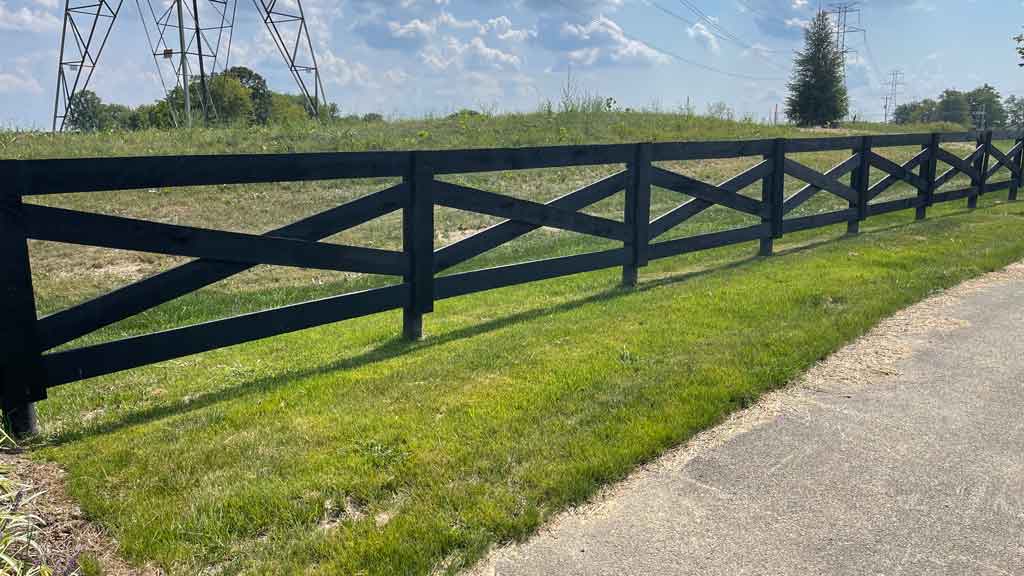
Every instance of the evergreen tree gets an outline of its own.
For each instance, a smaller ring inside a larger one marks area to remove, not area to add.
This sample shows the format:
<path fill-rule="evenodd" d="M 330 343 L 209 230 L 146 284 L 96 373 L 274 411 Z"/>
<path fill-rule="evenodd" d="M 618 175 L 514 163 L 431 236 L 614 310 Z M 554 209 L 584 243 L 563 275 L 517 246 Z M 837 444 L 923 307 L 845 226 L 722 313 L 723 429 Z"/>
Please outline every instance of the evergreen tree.
<path fill-rule="evenodd" d="M 796 55 L 793 77 L 789 84 L 790 93 L 787 99 L 787 118 L 801 126 L 824 126 L 843 118 L 848 113 L 848 95 L 844 84 L 842 56 L 836 48 L 832 26 L 826 13 L 820 10 L 805 32 L 805 49 Z"/>

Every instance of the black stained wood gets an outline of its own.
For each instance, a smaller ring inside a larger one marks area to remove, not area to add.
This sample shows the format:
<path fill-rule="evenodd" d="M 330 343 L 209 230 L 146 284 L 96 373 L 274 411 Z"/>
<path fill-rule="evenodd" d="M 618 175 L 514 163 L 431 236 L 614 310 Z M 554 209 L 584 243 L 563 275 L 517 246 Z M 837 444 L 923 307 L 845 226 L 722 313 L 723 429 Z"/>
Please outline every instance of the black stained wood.
<path fill-rule="evenodd" d="M 408 218 L 409 218 L 409 242 L 406 246 L 412 284 L 407 310 L 417 315 L 433 312 L 435 297 L 434 270 L 434 239 L 435 235 L 434 200 L 435 184 L 433 166 L 427 163 L 428 156 L 414 153 L 411 159 L 407 180 L 410 194 Z"/>
<path fill-rule="evenodd" d="M 748 140 L 746 141 L 722 141 L 688 142 L 656 143 L 652 145 L 652 160 L 656 162 L 661 161 L 680 161 L 689 160 L 734 158 L 750 156 L 758 156 L 770 153 L 774 140 Z"/>
<path fill-rule="evenodd" d="M 957 132 L 955 133 L 940 133 L 940 142 L 943 143 L 970 142 L 974 142 L 977 137 L 977 132 Z"/>
<path fill-rule="evenodd" d="M 889 147 L 910 146 L 927 145 L 931 140 L 931 134 L 927 133 L 920 133 L 918 134 L 882 134 L 873 136 L 872 144 L 875 149 Z"/>
<path fill-rule="evenodd" d="M 616 266 L 636 268 L 647 260 L 754 240 L 766 242 L 789 232 L 862 219 L 874 215 L 968 197 L 973 203 L 979 193 L 1009 188 L 1013 199 L 1022 174 L 1024 148 L 1016 131 L 978 133 L 794 139 L 476 150 L 14 161 L 0 160 L 0 188 L 6 203 L 0 218 L 0 270 L 4 272 L 6 297 L 0 308 L 11 319 L 0 328 L 0 391 L 21 404 L 45 397 L 46 387 L 384 310 L 402 308 L 419 335 L 424 313 L 432 311 L 434 299 Z M 21 195 L 164 187 L 402 176 L 404 183 L 260 236 L 163 224 L 21 203 Z M 404 284 L 40 356 L 40 351 L 59 346 L 92 331 L 242 271 L 259 263 L 402 275 Z M 25 239 L 30 238 L 202 258 L 36 322 Z M 552 214 L 578 228 L 612 225 L 625 248 L 433 278 L 435 273 L 543 226 L 563 227 L 551 222 Z M 549 168 L 630 163 L 631 168 L 551 202 L 540 204 L 434 181 L 434 174 Z M 321 239 L 398 209 L 404 209 L 405 245 L 402 253 L 320 243 Z M 648 184 L 640 167 L 653 161 L 731 158 L 761 155 L 765 160 L 757 166 L 717 186 L 652 167 Z M 484 232 L 433 252 L 435 203 L 510 218 Z M 760 225 L 651 244 L 651 240 L 717 203 L 762 218 Z M 822 188 L 850 201 L 847 210 L 784 220 L 783 216 Z M 631 187 L 628 224 L 582 214 L 578 211 L 627 187 Z M 919 196 L 870 205 L 867 174 L 873 164 L 890 174 L 870 190 L 879 193 L 901 179 L 919 188 Z M 785 157 L 787 153 L 850 149 L 856 154 L 823 175 Z M 648 222 L 649 200 L 641 192 L 654 184 L 695 197 L 652 222 Z M 923 144 L 922 153 L 901 166 L 878 155 L 871 148 Z M 963 160 L 939 148 L 938 143 L 973 141 L 979 146 Z M 785 173 L 808 178 L 808 185 L 788 199 L 782 198 Z M 936 194 L 935 190 L 961 172 L 973 178 L 973 187 Z M 763 187 L 761 202 L 737 193 L 760 179 Z M 1017 140 L 1006 154 L 992 146 L 993 138 Z M 987 182 L 1004 166 L 1014 177 L 998 183 Z M 936 179 L 936 162 L 941 159 L 953 167 Z M 11 382 L 34 381 L 20 392 L 11 392 Z M 837 180 L 852 171 L 852 187 Z M 17 370 L 29 378 L 9 377 Z"/>
<path fill-rule="evenodd" d="M 894 185 L 899 182 L 905 181 L 902 175 L 889 173 L 869 188 L 868 193 L 868 198 L 873 199 L 880 195 Z M 925 164 L 930 155 L 930 151 L 926 149 L 921 151 L 911 159 L 900 167 L 906 172 L 916 169 L 920 165 Z M 928 182 L 924 177 L 919 177 L 922 183 L 927 187 Z M 922 189 L 918 188 L 919 192 Z"/>
<path fill-rule="evenodd" d="M 94 158 L 21 161 L 21 184 L 29 195 L 188 186 L 266 183 L 278 182 L 401 176 L 408 162 L 408 152 L 343 152 L 337 153 L 224 155 L 126 157 L 118 158 Z"/>
<path fill-rule="evenodd" d="M 665 170 L 656 166 L 651 169 L 651 181 L 653 185 L 701 199 L 752 215 L 761 216 L 764 208 L 761 202 L 753 199 L 686 176 Z"/>
<path fill-rule="evenodd" d="M 632 204 L 631 219 L 627 220 L 630 225 L 632 234 L 629 239 L 629 245 L 632 250 L 632 265 L 636 267 L 642 267 L 647 265 L 649 259 L 647 255 L 649 235 L 651 195 L 651 145 L 646 143 L 637 145 L 634 161 L 631 166 L 632 179 L 631 198 L 627 195 L 627 204 Z"/>
<path fill-rule="evenodd" d="M 649 229 L 649 239 L 653 240 L 714 205 L 713 203 L 702 200 L 697 197 L 680 205 L 651 222 Z M 771 161 L 762 161 L 744 172 L 718 185 L 720 189 L 736 193 L 748 187 L 757 182 L 761 181 L 772 173 L 773 167 Z"/>
<path fill-rule="evenodd" d="M 614 164 L 624 164 L 632 160 L 634 144 L 614 144 L 609 145 L 558 146 L 502 149 L 478 149 L 434 151 L 418 152 L 422 162 L 431 166 L 434 173 L 438 175 L 483 172 Z"/>
<path fill-rule="evenodd" d="M 989 174 L 989 177 L 1001 168 L 1005 167 L 1010 171 L 1013 176 L 1018 177 L 1020 175 L 1018 167 L 1014 163 L 1014 159 L 1021 148 L 1021 144 L 1017 143 L 1005 154 L 993 145 L 990 150 L 990 154 L 995 158 L 996 162 Z"/>
<path fill-rule="evenodd" d="M 920 201 L 917 206 L 916 215 L 916 219 L 920 220 L 926 218 L 927 214 L 927 207 L 931 206 L 932 202 L 932 196 L 934 192 L 934 184 L 936 177 L 936 163 L 937 159 L 934 151 L 939 147 L 938 135 L 933 133 L 930 138 L 929 143 L 922 146 L 922 150 L 920 154 L 927 156 L 921 165 L 919 173 L 926 185 L 924 189 L 918 189 L 918 197 Z"/>
<path fill-rule="evenodd" d="M 827 191 L 848 201 L 856 201 L 856 191 L 840 182 L 836 179 L 825 175 L 799 163 L 787 158 L 784 161 L 785 173 L 813 185 L 819 189 Z"/>
<path fill-rule="evenodd" d="M 856 207 L 843 210 L 800 217 L 784 220 L 783 225 L 783 229 L 784 233 L 789 233 L 822 227 L 842 223 L 848 222 L 857 215 Z"/>
<path fill-rule="evenodd" d="M 975 194 L 976 190 L 974 187 L 968 187 L 945 192 L 937 193 L 933 194 L 933 203 L 939 203 L 957 200 L 969 197 Z"/>
<path fill-rule="evenodd" d="M 436 281 L 438 299 L 445 299 L 483 291 L 592 271 L 625 265 L 629 257 L 628 251 L 624 247 L 611 250 L 549 259 L 460 273 L 438 277 Z"/>
<path fill-rule="evenodd" d="M 22 199 L 10 184 L 0 179 L 0 297 L 0 313 L 3 319 L 0 323 L 0 394 L 5 412 L 27 409 L 29 403 L 45 399 L 46 393 L 41 370 L 39 345 L 37 340 L 36 311 L 23 211 Z M 7 173 L 0 168 L 0 178 Z"/>
<path fill-rule="evenodd" d="M 795 138 L 787 139 L 787 153 L 791 154 L 813 152 L 839 150 L 860 150 L 861 138 L 854 136 L 846 137 L 801 138 Z"/>
<path fill-rule="evenodd" d="M 768 238 L 771 236 L 771 224 L 758 224 L 749 227 L 670 240 L 652 244 L 650 248 L 650 260 L 655 260 L 683 254 Z"/>
<path fill-rule="evenodd" d="M 43 355 L 42 362 L 47 387 L 51 387 L 230 346 L 402 307 L 408 298 L 409 287 L 405 284 L 381 288 L 272 309 L 150 334 Z"/>
<path fill-rule="evenodd" d="M 984 151 L 981 156 L 978 171 L 980 175 L 979 195 L 985 194 L 989 191 L 987 185 L 988 180 L 990 176 L 989 171 L 989 164 L 991 156 L 990 152 L 992 148 L 992 131 L 986 131 L 983 135 L 981 143 Z"/>
<path fill-rule="evenodd" d="M 614 240 L 625 241 L 629 235 L 629 227 L 624 223 L 583 213 L 570 211 L 527 200 L 507 196 L 441 181 L 435 181 L 433 187 L 434 200 L 438 205 L 520 221 L 539 226 L 546 226 Z"/>
<path fill-rule="evenodd" d="M 435 271 L 440 272 L 487 252 L 537 229 L 542 226 L 521 221 L 509 220 L 490 227 L 482 231 L 435 251 Z M 627 172 L 623 170 L 594 183 L 550 201 L 544 205 L 568 211 L 575 212 L 608 198 L 623 190 L 627 183 Z"/>
<path fill-rule="evenodd" d="M 811 183 L 804 186 L 797 192 L 784 200 L 783 214 L 788 214 L 814 196 L 823 189 Z M 860 153 L 856 154 L 834 166 L 822 175 L 832 180 L 836 180 L 855 170 L 860 165 L 862 157 Z M 856 196 L 856 188 L 851 186 L 850 189 Z M 856 202 L 855 196 L 850 202 Z"/>
<path fill-rule="evenodd" d="M 975 169 L 971 164 L 978 156 L 984 148 L 978 147 L 970 154 L 964 158 L 959 157 L 942 148 L 938 148 L 936 153 L 938 159 L 952 167 L 956 172 L 948 178 L 944 177 L 950 172 L 948 171 L 939 179 L 945 178 L 942 183 L 945 183 L 959 172 L 968 176 L 973 180 L 977 179 L 979 175 Z M 937 184 L 937 188 L 942 184 Z"/>
<path fill-rule="evenodd" d="M 766 211 L 770 216 L 771 235 L 773 239 L 781 238 L 783 234 L 784 205 L 785 193 L 785 172 L 787 148 L 787 141 L 783 139 L 776 139 L 772 154 L 772 160 L 774 168 L 771 178 L 770 195 L 770 201 L 766 207 Z"/>
<path fill-rule="evenodd" d="M 882 170 L 899 179 L 913 186 L 919 190 L 925 188 L 927 185 L 921 177 L 911 172 L 908 168 L 878 154 L 872 151 L 868 158 L 871 165 Z M 919 165 L 922 155 L 926 156 L 925 151 L 914 157 Z"/>
<path fill-rule="evenodd" d="M 1018 129 L 1001 129 L 999 130 L 992 130 L 991 132 L 994 140 L 1015 140 L 1019 139 L 1021 135 L 1021 131 Z"/>
<path fill-rule="evenodd" d="M 872 204 L 869 205 L 868 210 L 869 216 L 877 215 L 923 206 L 924 202 L 923 198 L 917 196 Z"/>
<path fill-rule="evenodd" d="M 1016 201 L 1018 198 L 1019 189 L 1021 185 L 1021 181 L 1024 176 L 1024 147 L 1024 139 L 1018 139 L 1015 146 L 1016 154 L 1012 155 L 1013 163 L 1016 169 L 1015 176 L 1012 180 L 1009 187 L 1008 198 L 1009 201 Z"/>
<path fill-rule="evenodd" d="M 992 192 L 999 191 L 1010 188 L 1012 185 L 1013 181 L 1012 179 L 993 183 L 987 183 L 986 188 L 988 192 Z"/>
<path fill-rule="evenodd" d="M 26 230 L 30 238 L 41 240 L 208 259 L 249 264 L 262 264 L 374 274 L 403 275 L 406 265 L 401 253 L 367 248 L 310 242 L 176 225 L 34 205 L 25 205 Z"/>
<path fill-rule="evenodd" d="M 49 350 L 97 330 L 257 266 L 252 264 L 199 259 L 154 275 L 75 306 L 39 319 L 39 334 L 42 350 Z M 400 184 L 330 209 L 268 232 L 264 236 L 307 241 L 318 241 L 397 210 L 404 205 L 407 193 L 404 185 Z"/>
<path fill-rule="evenodd" d="M 867 218 L 867 207 L 870 200 L 870 177 L 871 165 L 866 159 L 872 150 L 873 142 L 873 136 L 864 136 L 862 139 L 861 151 L 862 161 L 851 177 L 851 182 L 857 193 L 857 198 L 853 206 L 857 211 L 857 216 L 855 220 L 851 218 L 848 227 L 848 233 L 859 233 L 859 223 Z"/>

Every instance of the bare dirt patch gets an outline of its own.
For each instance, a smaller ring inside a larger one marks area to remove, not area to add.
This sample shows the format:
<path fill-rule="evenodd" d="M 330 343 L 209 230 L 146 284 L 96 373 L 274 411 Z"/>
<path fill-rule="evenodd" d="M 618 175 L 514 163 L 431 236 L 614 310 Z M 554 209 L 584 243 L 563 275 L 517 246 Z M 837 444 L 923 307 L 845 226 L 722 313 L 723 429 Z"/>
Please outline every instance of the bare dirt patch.
<path fill-rule="evenodd" d="M 0 465 L 8 470 L 11 479 L 23 486 L 28 494 L 41 493 L 38 497 L 25 504 L 26 513 L 37 515 L 42 521 L 36 539 L 45 554 L 45 563 L 59 573 L 71 573 L 77 568 L 81 559 L 91 557 L 99 563 L 105 576 L 161 576 L 163 571 L 151 566 L 136 567 L 129 564 L 118 556 L 116 543 L 101 527 L 88 521 L 77 504 L 67 495 L 64 485 L 65 472 L 54 464 L 34 461 L 15 451 L 2 451 L 0 455 Z"/>

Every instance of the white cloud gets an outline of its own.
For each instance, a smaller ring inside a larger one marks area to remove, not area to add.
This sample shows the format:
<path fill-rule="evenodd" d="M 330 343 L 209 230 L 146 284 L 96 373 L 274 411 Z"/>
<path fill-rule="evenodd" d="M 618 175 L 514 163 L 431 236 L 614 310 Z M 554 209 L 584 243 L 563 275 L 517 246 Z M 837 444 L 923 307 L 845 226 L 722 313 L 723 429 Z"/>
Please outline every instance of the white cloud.
<path fill-rule="evenodd" d="M 701 22 L 698 22 L 687 29 L 687 33 L 690 38 L 695 40 L 707 49 L 716 54 L 720 53 L 720 45 L 716 36 Z"/>
<path fill-rule="evenodd" d="M 9 9 L 6 3 L 0 0 L 0 30 L 5 30 L 35 32 L 44 32 L 58 29 L 60 25 L 60 20 L 50 12 L 43 10 L 35 10 L 25 6 L 18 9 Z"/>
<path fill-rule="evenodd" d="M 10 73 L 0 72 L 0 93 L 22 93 L 37 94 L 42 93 L 42 88 L 36 79 L 26 73 Z"/>
<path fill-rule="evenodd" d="M 601 16 L 586 24 L 542 22 L 538 39 L 542 46 L 556 52 L 562 52 L 570 62 L 590 66 L 643 65 L 658 64 L 668 62 L 668 57 L 644 43 L 627 37 L 621 27 L 607 17 Z"/>

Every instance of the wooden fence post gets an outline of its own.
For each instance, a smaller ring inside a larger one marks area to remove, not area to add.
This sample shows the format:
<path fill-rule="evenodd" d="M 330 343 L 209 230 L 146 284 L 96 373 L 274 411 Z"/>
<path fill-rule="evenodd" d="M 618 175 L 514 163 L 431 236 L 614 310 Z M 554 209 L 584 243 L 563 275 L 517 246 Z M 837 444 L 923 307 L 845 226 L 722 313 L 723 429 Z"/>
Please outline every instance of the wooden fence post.
<path fill-rule="evenodd" d="M 922 146 L 922 150 L 928 150 L 928 154 L 925 161 L 921 165 L 919 173 L 925 182 L 925 190 L 918 190 L 918 198 L 920 199 L 921 205 L 917 207 L 916 214 L 916 219 L 919 220 L 925 219 L 927 214 L 927 208 L 931 206 L 933 202 L 934 188 L 937 166 L 937 150 L 939 146 L 939 133 L 932 133 L 929 144 Z"/>
<path fill-rule="evenodd" d="M 622 285 L 628 287 L 637 286 L 639 268 L 648 265 L 648 247 L 649 243 L 648 232 L 650 217 L 651 189 L 651 144 L 647 143 L 636 144 L 633 161 L 628 165 L 629 177 L 626 192 L 624 221 L 630 227 L 631 237 L 624 243 L 628 254 L 628 259 L 622 270 Z"/>
<path fill-rule="evenodd" d="M 37 318 L 20 189 L 15 184 L 19 180 L 7 170 L 0 170 L 0 281 L 3 285 L 0 300 L 0 390 L 4 417 L 14 438 L 23 438 L 38 433 L 34 403 L 47 397 L 36 330 Z"/>
<path fill-rule="evenodd" d="M 781 238 L 783 233 L 785 170 L 786 139 L 775 139 L 772 155 L 764 157 L 772 161 L 773 171 L 762 180 L 762 202 L 767 208 L 767 215 L 762 217 L 762 222 L 769 225 L 771 232 L 770 238 L 761 238 L 759 255 L 764 256 L 772 256 L 774 248 L 774 239 Z"/>
<path fill-rule="evenodd" d="M 1012 164 L 1017 170 L 1017 176 L 1011 178 L 1010 187 L 1008 197 L 1009 201 L 1016 201 L 1018 197 L 1018 192 L 1021 185 L 1021 180 L 1024 175 L 1022 162 L 1024 162 L 1024 145 L 1014 155 L 1011 159 Z M 1019 145 L 1024 142 L 1024 138 L 1019 136 L 1015 141 L 1015 146 Z"/>
<path fill-rule="evenodd" d="M 409 267 L 404 280 L 410 285 L 409 303 L 403 308 L 403 337 L 409 340 L 419 340 L 423 334 L 423 314 L 433 312 L 434 288 L 434 223 L 433 178 L 432 168 L 425 164 L 421 154 L 412 151 L 410 155 L 408 174 L 404 177 L 408 196 L 403 213 L 403 251 L 406 255 Z"/>
<path fill-rule="evenodd" d="M 974 189 L 968 199 L 968 208 L 971 209 L 977 208 L 978 198 L 985 193 L 987 178 L 985 173 L 988 168 L 989 154 L 992 134 L 991 131 L 979 132 L 976 143 L 978 147 L 982 147 L 981 155 L 976 158 L 973 163 L 974 168 L 978 174 L 978 178 L 971 182 Z"/>
<path fill-rule="evenodd" d="M 860 221 L 866 218 L 866 211 L 868 200 L 868 191 L 870 184 L 870 166 L 869 159 L 871 148 L 871 136 L 863 136 L 860 140 L 859 150 L 853 150 L 860 154 L 861 161 L 851 175 L 851 187 L 857 193 L 856 200 L 848 203 L 849 208 L 855 209 L 855 214 L 847 221 L 847 234 L 855 235 L 860 233 Z"/>

